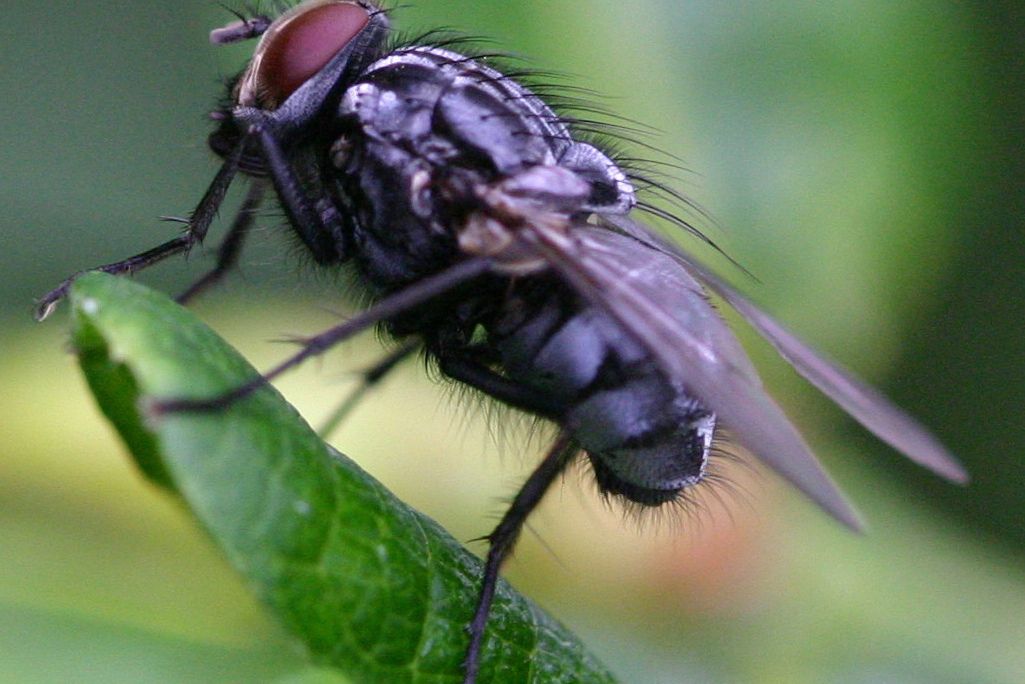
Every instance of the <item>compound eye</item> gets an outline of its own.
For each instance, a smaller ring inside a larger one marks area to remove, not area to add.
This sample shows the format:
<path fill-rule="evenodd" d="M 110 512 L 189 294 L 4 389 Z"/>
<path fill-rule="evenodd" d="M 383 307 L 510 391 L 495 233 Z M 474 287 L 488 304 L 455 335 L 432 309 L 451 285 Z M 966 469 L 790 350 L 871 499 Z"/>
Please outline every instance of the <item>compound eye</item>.
<path fill-rule="evenodd" d="M 318 72 L 368 24 L 370 16 L 365 8 L 351 2 L 340 1 L 321 4 L 306 8 L 301 5 L 291 13 L 282 17 L 279 24 L 269 28 L 259 49 L 259 64 L 255 74 L 256 88 L 264 106 L 277 106 Z"/>

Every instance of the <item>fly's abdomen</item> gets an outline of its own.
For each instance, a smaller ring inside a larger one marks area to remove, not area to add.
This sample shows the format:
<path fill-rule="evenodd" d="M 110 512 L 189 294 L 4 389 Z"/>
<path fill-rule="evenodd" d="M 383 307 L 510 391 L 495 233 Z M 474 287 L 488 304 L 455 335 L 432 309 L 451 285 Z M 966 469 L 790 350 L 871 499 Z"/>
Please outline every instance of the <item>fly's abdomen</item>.
<path fill-rule="evenodd" d="M 545 298 L 539 305 L 527 306 L 521 299 L 510 299 L 512 313 L 497 326 L 494 337 L 506 375 L 554 398 L 566 408 L 561 420 L 588 454 L 601 490 L 643 505 L 656 506 L 676 498 L 681 490 L 703 480 L 715 429 L 715 416 L 682 389 L 669 382 L 643 350 L 603 313 L 591 307 L 581 307 L 556 295 Z"/>
<path fill-rule="evenodd" d="M 571 424 L 575 425 L 577 438 L 587 452 L 601 490 L 643 505 L 657 506 L 676 498 L 684 488 L 697 484 L 704 478 L 715 427 L 715 417 L 684 392 L 672 392 L 664 403 L 649 402 L 649 398 L 665 386 L 663 379 L 653 375 L 603 391 L 580 402 L 570 413 Z M 643 409 L 650 409 L 652 413 L 642 414 Z"/>

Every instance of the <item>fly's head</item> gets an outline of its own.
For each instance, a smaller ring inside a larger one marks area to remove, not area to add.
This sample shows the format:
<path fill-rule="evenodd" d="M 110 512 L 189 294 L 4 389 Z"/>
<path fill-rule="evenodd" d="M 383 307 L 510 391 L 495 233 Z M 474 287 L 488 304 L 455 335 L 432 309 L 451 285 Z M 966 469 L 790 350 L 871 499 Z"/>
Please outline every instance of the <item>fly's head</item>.
<path fill-rule="evenodd" d="M 227 157 L 255 125 L 271 132 L 283 146 L 305 137 L 310 133 L 311 125 L 319 116 L 330 114 L 340 92 L 382 52 L 390 27 L 385 13 L 373 4 L 362 0 L 306 0 L 273 19 L 263 16 L 244 18 L 211 32 L 210 40 L 218 45 L 260 37 L 253 56 L 240 74 L 227 83 L 228 97 L 212 115 L 217 125 L 208 141 L 210 148 L 222 158 Z M 262 175 L 264 165 L 255 144 L 246 147 L 240 168 L 251 175 Z"/>

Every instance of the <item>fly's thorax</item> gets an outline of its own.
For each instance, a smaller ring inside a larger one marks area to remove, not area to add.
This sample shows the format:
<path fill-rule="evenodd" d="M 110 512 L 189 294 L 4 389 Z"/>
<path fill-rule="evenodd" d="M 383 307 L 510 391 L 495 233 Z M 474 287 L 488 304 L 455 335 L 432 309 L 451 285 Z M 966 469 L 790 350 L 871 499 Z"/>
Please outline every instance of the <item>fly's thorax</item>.
<path fill-rule="evenodd" d="M 463 254 L 493 256 L 507 274 L 527 274 L 541 269 L 542 261 L 516 244 L 516 229 L 527 224 L 561 231 L 571 218 L 594 212 L 626 212 L 633 204 L 633 191 L 625 176 L 608 157 L 589 144 L 574 140 L 568 124 L 528 89 L 483 63 L 444 49 L 423 46 L 399 49 L 369 65 L 339 98 L 338 119 L 350 128 L 331 148 L 330 161 L 341 177 L 339 190 L 348 195 L 359 213 L 364 242 L 392 246 L 401 251 L 434 238 L 455 240 Z"/>
<path fill-rule="evenodd" d="M 575 173 L 560 166 L 548 165 L 530 167 L 497 183 L 477 186 L 474 190 L 476 195 L 476 208 L 457 229 L 459 246 L 463 252 L 471 255 L 493 257 L 497 270 L 510 275 L 524 275 L 544 270 L 546 263 L 530 246 L 519 239 L 518 232 L 525 229 L 564 233 L 568 230 L 572 215 L 579 213 L 590 192 L 590 185 Z"/>

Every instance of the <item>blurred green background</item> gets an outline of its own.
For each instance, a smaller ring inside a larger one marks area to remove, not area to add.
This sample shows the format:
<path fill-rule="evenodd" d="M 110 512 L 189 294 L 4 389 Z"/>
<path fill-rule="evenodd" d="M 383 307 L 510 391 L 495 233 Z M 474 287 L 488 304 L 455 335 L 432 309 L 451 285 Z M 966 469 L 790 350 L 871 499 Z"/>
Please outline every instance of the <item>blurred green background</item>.
<path fill-rule="evenodd" d="M 1025 420 L 1025 306 L 1023 13 L 1017 2 L 679 2 L 667 0 L 421 0 L 395 16 L 401 29 L 447 25 L 482 35 L 603 94 L 602 104 L 661 131 L 651 144 L 685 159 L 676 186 L 708 208 L 722 227 L 702 226 L 760 278 L 747 290 L 795 329 L 881 387 L 930 426 L 965 462 L 974 478 L 969 489 L 954 488 L 902 462 L 799 381 L 763 344 L 745 336 L 768 381 L 873 526 L 864 538 L 845 532 L 765 474 L 733 473 L 736 493 L 679 518 L 636 522 L 603 505 L 584 476 L 570 476 L 537 514 L 506 576 L 578 632 L 629 682 L 1025 682 Z M 212 1 L 41 3 L 19 0 L 5 5 L 2 38 L 0 232 L 0 416 L 0 681 L 290 681 L 303 664 L 292 644 L 268 621 L 178 504 L 142 481 L 92 404 L 66 347 L 62 312 L 42 326 L 30 321 L 31 301 L 73 270 L 127 256 L 165 240 L 176 229 L 154 217 L 191 210 L 216 168 L 205 148 L 206 112 L 220 95 L 219 80 L 239 67 L 246 50 L 209 47 L 205 33 L 231 18 Z M 334 442 L 406 499 L 466 540 L 487 531 L 542 446 L 432 384 L 412 363 L 364 403 Z M 311 269 L 269 216 L 237 276 L 195 308 L 263 368 L 286 353 L 269 339 L 326 327 L 341 309 L 335 281 Z M 368 338 L 284 379 L 280 386 L 314 424 L 323 419 L 376 349 Z M 157 287 L 177 291 L 211 259 L 210 248 L 142 276 Z"/>

